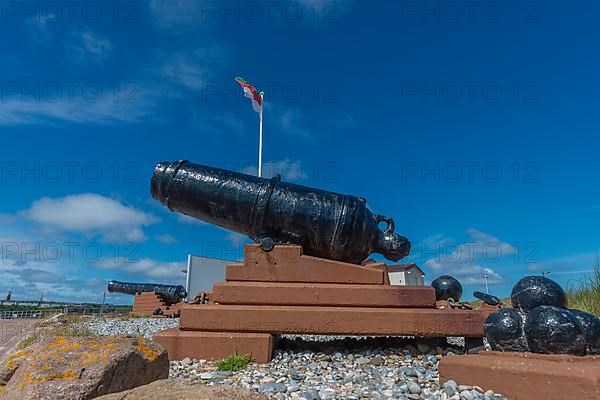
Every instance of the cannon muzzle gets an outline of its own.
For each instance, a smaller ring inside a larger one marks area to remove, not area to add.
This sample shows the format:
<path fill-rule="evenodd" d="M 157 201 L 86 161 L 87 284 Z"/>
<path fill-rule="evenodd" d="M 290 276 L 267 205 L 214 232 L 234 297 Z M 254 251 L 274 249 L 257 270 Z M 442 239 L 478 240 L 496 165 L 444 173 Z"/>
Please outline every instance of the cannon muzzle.
<path fill-rule="evenodd" d="M 184 287 L 180 285 L 170 285 L 147 283 L 137 283 L 121 282 L 112 280 L 109 283 L 107 288 L 109 293 L 116 293 L 132 295 L 140 294 L 146 292 L 153 292 L 160 296 L 164 301 L 170 304 L 174 304 L 179 302 L 186 298 L 187 293 Z"/>
<path fill-rule="evenodd" d="M 380 253 L 388 259 L 396 261 L 410 253 L 410 242 L 406 238 L 395 233 L 394 221 L 390 217 L 374 214 L 367 208 L 365 199 L 283 182 L 277 177 L 266 179 L 222 169 L 191 163 L 187 161 L 162 162 L 157 165 L 151 179 L 151 195 L 169 209 L 248 236 L 258 242 L 268 239 L 276 243 L 298 244 L 303 247 L 304 254 L 319 257 L 359 264 L 372 252 Z M 385 225 L 384 230 L 379 227 L 380 223 Z"/>

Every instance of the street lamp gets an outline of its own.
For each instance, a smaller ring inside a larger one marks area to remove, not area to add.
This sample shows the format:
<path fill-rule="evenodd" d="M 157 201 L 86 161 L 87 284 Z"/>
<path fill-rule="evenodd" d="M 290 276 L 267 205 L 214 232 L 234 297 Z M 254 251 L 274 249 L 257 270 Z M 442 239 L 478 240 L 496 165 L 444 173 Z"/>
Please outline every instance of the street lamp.
<path fill-rule="evenodd" d="M 541 272 L 542 276 L 542 277 L 546 277 L 546 275 L 548 275 L 552 272 L 548 271 L 543 271 Z"/>
<path fill-rule="evenodd" d="M 485 284 L 486 293 L 489 294 L 488 279 L 489 276 L 487 272 L 486 271 L 483 275 Z"/>

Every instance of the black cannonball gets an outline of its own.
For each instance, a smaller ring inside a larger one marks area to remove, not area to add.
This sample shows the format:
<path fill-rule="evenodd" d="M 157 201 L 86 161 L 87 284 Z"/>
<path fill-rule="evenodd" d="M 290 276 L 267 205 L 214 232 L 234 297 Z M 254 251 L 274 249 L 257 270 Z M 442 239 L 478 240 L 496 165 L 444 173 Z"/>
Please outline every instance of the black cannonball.
<path fill-rule="evenodd" d="M 453 277 L 448 275 L 442 275 L 433 281 L 431 285 L 435 290 L 436 296 L 436 300 L 447 300 L 451 298 L 456 301 L 459 301 L 462 294 L 462 287 L 459 281 Z"/>
<path fill-rule="evenodd" d="M 512 289 L 511 298 L 512 306 L 523 311 L 528 312 L 534 308 L 542 305 L 553 306 L 561 308 L 565 308 L 567 303 L 565 292 L 556 282 L 547 278 L 540 276 L 528 276 L 521 279 Z"/>
<path fill-rule="evenodd" d="M 585 332 L 586 340 L 586 354 L 591 355 L 596 355 L 600 354 L 600 319 L 594 315 L 578 310 L 571 309 L 571 312 L 583 327 Z"/>
<path fill-rule="evenodd" d="M 585 330 L 573 313 L 567 309 L 550 306 L 539 306 L 529 312 L 525 324 L 525 332 L 530 350 L 535 353 L 585 355 L 585 347 L 586 341 Z"/>
<path fill-rule="evenodd" d="M 526 318 L 526 314 L 518 310 L 512 309 L 502 309 L 488 315 L 484 323 L 484 331 L 492 350 L 499 351 L 525 352 L 529 351 L 526 336 L 525 338 L 524 327 Z"/>

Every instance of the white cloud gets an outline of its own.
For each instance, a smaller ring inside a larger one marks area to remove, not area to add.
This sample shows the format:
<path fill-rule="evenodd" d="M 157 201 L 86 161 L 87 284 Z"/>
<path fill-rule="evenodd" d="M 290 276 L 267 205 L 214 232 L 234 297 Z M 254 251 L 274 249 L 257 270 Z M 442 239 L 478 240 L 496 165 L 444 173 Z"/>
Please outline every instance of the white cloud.
<path fill-rule="evenodd" d="M 61 88 L 62 93 L 56 98 L 43 98 L 43 94 L 39 94 L 39 99 L 32 98 L 23 100 L 20 95 L 9 96 L 0 106 L 0 126 L 7 126 L 41 124 L 50 124 L 62 121 L 72 123 L 111 125 L 125 123 L 134 123 L 147 120 L 152 115 L 157 104 L 156 100 L 158 94 L 151 90 L 146 90 L 135 84 L 126 83 L 120 97 L 115 97 L 114 87 L 103 87 L 96 85 L 93 89 L 99 88 L 99 90 L 84 94 L 81 88 L 89 83 L 81 84 L 76 96 L 71 97 L 68 87 Z"/>
<path fill-rule="evenodd" d="M 476 285 L 483 284 L 485 280 L 484 275 L 487 275 L 488 284 L 496 284 L 504 282 L 504 277 L 497 270 L 508 263 L 514 263 L 513 256 L 516 250 L 512 245 L 490 234 L 472 228 L 467 230 L 467 239 L 461 240 L 456 240 L 443 234 L 439 234 L 431 236 L 414 246 L 413 257 L 419 258 L 414 262 L 421 263 L 439 275 L 446 274 L 456 277 L 462 284 Z"/>
<path fill-rule="evenodd" d="M 181 271 L 186 269 L 187 265 L 186 261 L 174 262 L 164 262 L 148 258 L 142 258 L 138 260 L 121 259 L 117 260 L 110 258 L 105 258 L 96 264 L 99 268 L 114 269 L 128 273 L 136 276 L 136 279 L 142 280 L 153 279 L 174 284 L 181 284 L 185 279 L 185 274 Z"/>
<path fill-rule="evenodd" d="M 194 89 L 201 89 L 207 79 L 207 72 L 200 64 L 196 63 L 187 56 L 181 53 L 172 56 L 163 66 L 163 72 L 166 77 L 175 83 Z"/>
<path fill-rule="evenodd" d="M 493 236 L 473 228 L 471 228 L 466 231 L 471 238 L 471 239 L 483 247 L 489 246 L 496 247 L 503 255 L 514 254 L 516 250 L 514 246 Z"/>
<path fill-rule="evenodd" d="M 160 234 L 155 236 L 155 240 L 165 244 L 172 244 L 177 243 L 177 239 L 171 235 L 169 234 Z"/>
<path fill-rule="evenodd" d="M 561 275 L 584 274 L 593 272 L 593 268 L 597 262 L 597 254 L 589 252 L 590 253 L 581 253 L 571 254 L 566 256 L 553 258 L 528 265 L 528 271 L 533 272 L 549 271 L 551 275 Z"/>
<path fill-rule="evenodd" d="M 112 52 L 112 44 L 109 38 L 99 35 L 88 28 L 75 34 L 74 42 L 70 43 L 68 46 L 76 51 L 77 57 L 89 58 L 95 61 L 101 61 Z"/>
<path fill-rule="evenodd" d="M 55 242 L 28 236 L 0 236 L 3 252 L 0 262 L 0 273 L 3 278 L 0 284 L 0 293 L 2 294 L 12 289 L 13 299 L 20 300 L 37 300 L 43 294 L 45 300 L 68 301 L 97 301 L 101 298 L 106 282 L 100 278 L 83 279 L 79 269 L 80 261 L 75 257 L 71 260 L 71 254 L 63 247 L 56 252 L 47 250 L 59 245 Z"/>
<path fill-rule="evenodd" d="M 488 284 L 496 284 L 504 282 L 504 278 L 498 273 L 492 269 L 475 263 L 467 262 L 451 262 L 429 259 L 423 264 L 426 266 L 439 273 L 438 275 L 447 274 L 455 277 L 463 284 L 476 285 L 484 283 L 485 281 L 484 275 L 487 275 Z M 435 275 L 432 279 L 435 279 Z"/>
<path fill-rule="evenodd" d="M 142 227 L 155 223 L 157 219 L 153 216 L 135 208 L 123 204 L 113 199 L 91 193 L 72 195 L 61 198 L 43 198 L 34 202 L 30 209 L 23 211 L 22 215 L 28 220 L 37 224 L 47 230 L 59 232 L 77 232 L 87 234 L 99 234 L 106 240 L 125 240 L 135 242 L 141 241 L 145 239 Z"/>
<path fill-rule="evenodd" d="M 166 57 L 166 61 L 163 64 L 161 69 L 162 75 L 172 82 L 193 90 L 199 90 L 205 87 L 212 75 L 213 70 L 225 61 L 226 57 L 224 49 L 218 46 L 212 46 L 212 47 L 197 49 L 184 52 L 176 52 Z"/>
<path fill-rule="evenodd" d="M 250 243 L 251 243 L 251 241 L 248 236 L 235 232 L 230 232 L 225 236 L 225 240 L 229 242 L 235 247 L 239 249 L 244 245 Z M 240 251 L 241 254 L 243 254 L 243 251 Z"/>

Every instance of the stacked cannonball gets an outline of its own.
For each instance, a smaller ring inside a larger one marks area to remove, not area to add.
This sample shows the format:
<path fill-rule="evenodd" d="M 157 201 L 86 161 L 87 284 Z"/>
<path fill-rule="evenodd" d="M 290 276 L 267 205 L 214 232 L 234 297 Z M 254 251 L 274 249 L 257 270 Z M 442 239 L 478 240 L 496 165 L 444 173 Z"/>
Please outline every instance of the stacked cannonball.
<path fill-rule="evenodd" d="M 444 300 L 450 300 L 459 301 L 463 291 L 462 287 L 459 281 L 453 277 L 449 275 L 443 275 L 432 281 L 431 286 L 435 289 L 436 299 L 437 301 Z"/>
<path fill-rule="evenodd" d="M 493 350 L 502 351 L 529 352 L 548 354 L 559 354 L 586 355 L 600 354 L 600 319 L 593 315 L 577 310 L 568 309 L 565 292 L 556 282 L 541 276 L 529 276 L 520 280 L 514 287 L 511 294 L 512 309 L 502 309 L 489 315 L 484 324 L 485 334 Z"/>

